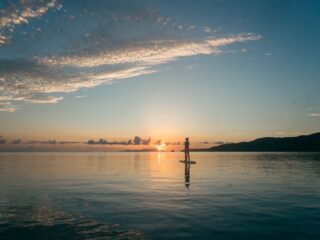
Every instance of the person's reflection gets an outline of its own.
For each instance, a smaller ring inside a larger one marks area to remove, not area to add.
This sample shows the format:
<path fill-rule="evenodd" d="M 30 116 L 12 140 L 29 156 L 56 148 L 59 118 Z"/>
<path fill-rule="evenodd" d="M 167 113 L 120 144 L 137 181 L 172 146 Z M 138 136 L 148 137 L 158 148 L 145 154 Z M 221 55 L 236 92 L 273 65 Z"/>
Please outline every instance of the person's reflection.
<path fill-rule="evenodd" d="M 190 183 L 190 163 L 186 162 L 185 165 L 185 186 L 188 190 L 189 189 Z"/>

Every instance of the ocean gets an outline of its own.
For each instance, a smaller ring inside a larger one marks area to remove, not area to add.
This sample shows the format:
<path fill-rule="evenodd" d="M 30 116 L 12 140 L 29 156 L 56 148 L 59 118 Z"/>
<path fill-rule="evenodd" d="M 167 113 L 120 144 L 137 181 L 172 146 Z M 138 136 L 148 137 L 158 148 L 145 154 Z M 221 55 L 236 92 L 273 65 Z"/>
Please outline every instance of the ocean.
<path fill-rule="evenodd" d="M 320 239 L 320 153 L 207 153 L 203 152 L 191 153 L 191 158 L 197 164 L 186 165 L 180 162 L 183 158 L 183 153 L 130 153 L 97 153 L 0 153 L 0 239 L 117 239 L 305 239 Z"/>

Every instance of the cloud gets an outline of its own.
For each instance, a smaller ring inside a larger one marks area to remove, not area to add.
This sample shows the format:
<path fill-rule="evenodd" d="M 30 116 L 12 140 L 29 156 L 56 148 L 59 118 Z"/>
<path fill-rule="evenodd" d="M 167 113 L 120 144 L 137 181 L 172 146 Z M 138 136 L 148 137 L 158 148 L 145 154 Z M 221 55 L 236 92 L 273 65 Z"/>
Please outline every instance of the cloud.
<path fill-rule="evenodd" d="M 191 70 L 198 67 L 200 65 L 196 64 L 191 64 L 193 65 L 188 65 L 187 68 L 189 70 Z"/>
<path fill-rule="evenodd" d="M 88 96 L 86 95 L 78 95 L 76 96 L 74 97 L 79 99 L 80 98 L 86 98 Z"/>
<path fill-rule="evenodd" d="M 218 48 L 238 42 L 244 42 L 261 39 L 262 36 L 251 33 L 246 34 L 239 34 L 220 38 L 212 37 L 201 39 L 196 41 L 164 40 L 141 42 L 112 51 L 107 51 L 91 56 L 65 56 L 54 58 L 47 57 L 37 59 L 41 64 L 58 66 L 77 67 L 96 67 L 108 65 L 125 64 L 140 64 L 144 66 L 149 66 L 166 63 L 182 57 L 188 57 L 198 55 L 202 55 L 217 54 L 223 52 Z"/>
<path fill-rule="evenodd" d="M 213 29 L 209 27 L 203 27 L 202 30 L 207 33 L 214 33 L 218 31 L 215 29 Z"/>
<path fill-rule="evenodd" d="M 13 144 L 18 144 L 22 143 L 21 139 L 15 139 L 17 140 L 13 140 L 12 143 Z"/>
<path fill-rule="evenodd" d="M 309 116 L 316 117 L 320 117 L 320 113 L 314 112 L 316 113 L 312 113 L 308 114 Z"/>
<path fill-rule="evenodd" d="M 37 0 L 33 1 L 29 0 L 24 0 L 16 4 L 12 3 L 14 2 L 9 1 L 7 5 L 1 12 L 0 23 L 0 46 L 6 43 L 10 38 L 10 33 L 14 31 L 14 29 L 17 25 L 28 24 L 31 19 L 39 17 L 45 14 L 51 8 L 60 8 L 61 6 L 56 0 L 46 1 L 41 1 Z"/>
<path fill-rule="evenodd" d="M 60 141 L 59 144 L 78 144 L 81 142 L 73 141 Z"/>
<path fill-rule="evenodd" d="M 262 37 L 262 36 L 252 33 L 241 33 L 243 34 L 232 35 L 228 37 L 223 37 L 219 38 L 213 37 L 208 38 L 207 42 L 212 46 L 215 47 L 219 47 L 223 46 L 228 45 L 239 42 L 244 42 L 256 40 L 260 40 Z"/>
<path fill-rule="evenodd" d="M 142 139 L 141 137 L 137 136 L 135 136 L 133 140 L 131 139 L 130 139 L 126 141 L 109 141 L 105 139 L 101 138 L 97 141 L 96 141 L 93 139 L 88 140 L 86 143 L 86 144 L 91 145 L 148 145 L 151 143 L 151 139 Z"/>
<path fill-rule="evenodd" d="M 50 140 L 46 141 L 42 141 L 39 143 L 44 144 L 53 144 L 53 145 L 57 143 L 56 140 Z"/>
<path fill-rule="evenodd" d="M 221 54 L 222 50 L 219 47 L 225 46 L 237 42 L 242 42 L 261 39 L 260 35 L 246 34 L 242 34 L 224 38 L 208 38 L 197 41 L 164 41 L 150 42 L 128 47 L 114 51 L 104 53 L 89 57 L 82 56 L 68 57 L 67 56 L 52 58 L 47 57 L 43 58 L 35 58 L 31 60 L 18 59 L 14 60 L 0 60 L 0 71 L 2 78 L 2 86 L 0 89 L 0 101 L 20 101 L 32 103 L 57 103 L 64 98 L 48 94 L 73 92 L 81 89 L 94 87 L 119 79 L 123 79 L 152 73 L 156 72 L 155 66 L 173 61 L 179 58 L 200 55 Z M 13 105 L 7 105 L 3 110 L 12 111 L 16 109 Z"/>
<path fill-rule="evenodd" d="M 17 108 L 15 106 L 14 107 L 10 101 L 4 101 L 2 102 L 0 97 L 0 113 L 1 111 L 4 112 L 12 112 L 16 111 Z"/>
<path fill-rule="evenodd" d="M 190 36 L 190 31 L 197 31 L 195 27 L 178 25 L 170 18 L 162 16 L 144 5 L 135 4 L 129 1 L 122 1 L 113 3 L 93 4 L 89 1 L 85 1 L 84 7 L 64 9 L 57 14 L 55 21 L 45 21 L 40 29 L 43 37 L 37 37 L 39 33 L 29 32 L 27 24 L 26 36 L 16 38 L 16 42 L 6 44 L 3 51 L 17 57 L 0 57 L 0 111 L 13 112 L 17 109 L 17 103 L 53 104 L 63 100 L 63 94 L 111 83 L 113 81 L 154 73 L 158 71 L 157 66 L 183 58 L 201 55 L 216 55 L 225 53 L 223 47 L 236 43 L 259 40 L 262 36 L 252 33 L 234 34 L 222 37 L 206 36 L 211 32 L 205 31 L 206 35 Z M 16 26 L 27 23 L 33 18 L 40 19 L 50 8 L 55 9 L 62 7 L 55 0 L 47 2 L 30 0 L 22 2 L 19 9 L 15 8 L 0 19 L 0 41 L 8 39 L 6 30 L 10 28 L 13 32 Z"/>

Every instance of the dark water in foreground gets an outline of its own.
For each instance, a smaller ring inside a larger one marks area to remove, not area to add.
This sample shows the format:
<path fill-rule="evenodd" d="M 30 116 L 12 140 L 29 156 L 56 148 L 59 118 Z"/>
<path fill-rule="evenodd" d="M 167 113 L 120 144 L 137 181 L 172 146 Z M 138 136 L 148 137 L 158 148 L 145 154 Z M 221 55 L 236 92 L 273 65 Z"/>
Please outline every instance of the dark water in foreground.
<path fill-rule="evenodd" d="M 193 153 L 192 157 L 198 164 L 190 166 L 189 173 L 184 164 L 177 162 L 181 159 L 182 153 L 96 153 L 0 153 L 0 239 L 170 239 L 320 239 L 320 154 L 306 153 Z"/>

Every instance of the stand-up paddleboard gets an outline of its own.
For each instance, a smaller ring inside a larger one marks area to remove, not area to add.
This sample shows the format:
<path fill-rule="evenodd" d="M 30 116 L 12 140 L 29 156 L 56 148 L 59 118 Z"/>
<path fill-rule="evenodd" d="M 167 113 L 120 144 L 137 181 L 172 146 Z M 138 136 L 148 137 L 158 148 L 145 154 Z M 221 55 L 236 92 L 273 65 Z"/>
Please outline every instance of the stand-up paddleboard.
<path fill-rule="evenodd" d="M 192 164 L 196 164 L 196 161 L 191 161 L 179 160 L 179 162 L 184 163 L 186 163 L 189 164 L 187 163 Z"/>

